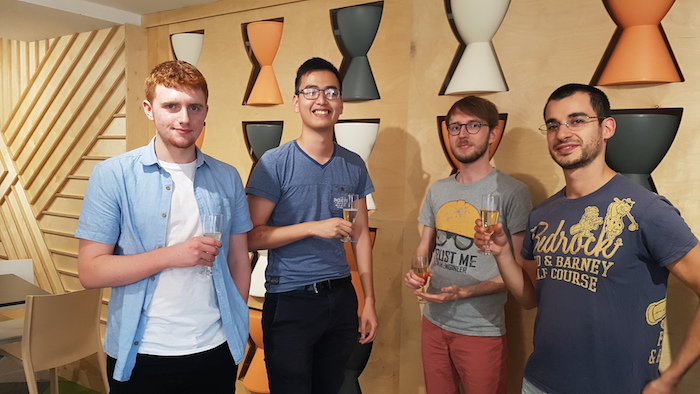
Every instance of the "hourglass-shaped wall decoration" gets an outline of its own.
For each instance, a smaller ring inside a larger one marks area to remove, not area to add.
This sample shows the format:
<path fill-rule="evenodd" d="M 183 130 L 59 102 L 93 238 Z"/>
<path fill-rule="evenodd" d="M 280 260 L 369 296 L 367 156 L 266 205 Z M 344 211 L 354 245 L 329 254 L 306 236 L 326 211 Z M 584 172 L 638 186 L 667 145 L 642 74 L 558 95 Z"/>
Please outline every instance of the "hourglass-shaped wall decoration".
<path fill-rule="evenodd" d="M 181 60 L 188 62 L 196 67 L 201 54 L 203 44 L 204 30 L 182 33 L 175 33 L 170 36 L 171 46 L 173 51 L 174 59 Z"/>
<path fill-rule="evenodd" d="M 444 154 L 448 159 L 452 168 L 451 175 L 457 172 L 459 168 L 459 162 L 452 152 L 449 142 L 449 136 L 446 125 L 446 116 L 438 116 L 437 119 L 439 135 Z M 508 114 L 506 113 L 499 114 L 498 128 L 496 131 L 496 140 L 491 143 L 489 147 L 489 160 L 492 159 L 502 139 Z"/>
<path fill-rule="evenodd" d="M 177 33 L 170 35 L 171 46 L 173 53 L 175 59 L 187 62 L 196 67 L 200 58 L 203 45 L 204 30 L 182 33 Z M 205 126 L 196 141 L 196 145 L 201 149 L 206 131 L 206 126 Z"/>
<path fill-rule="evenodd" d="M 615 133 L 607 142 L 605 159 L 610 167 L 652 191 L 657 191 L 650 173 L 656 168 L 666 154 L 674 139 L 681 121 L 683 108 L 668 108 L 658 109 L 649 109 L 612 110 L 612 116 L 616 121 L 617 125 Z"/>
<path fill-rule="evenodd" d="M 283 130 L 283 121 L 271 121 L 269 122 L 243 122 L 244 135 L 246 144 L 254 166 L 260 159 L 264 153 L 268 150 L 279 146 Z"/>
<path fill-rule="evenodd" d="M 593 78 L 592 84 L 599 85 L 613 85 L 647 83 L 680 82 L 684 80 L 661 25 L 661 21 L 670 9 L 675 0 L 603 0 L 606 8 L 618 27 L 596 73 Z"/>
<path fill-rule="evenodd" d="M 345 101 L 370 100 L 381 98 L 368 60 L 367 54 L 376 36 L 380 23 L 383 7 L 383 2 L 377 2 L 368 4 L 353 6 L 331 10 L 331 19 L 334 30 L 336 41 L 344 57 L 341 65 L 340 72 L 343 77 L 342 86 L 342 96 Z"/>
<path fill-rule="evenodd" d="M 282 104 L 283 101 L 276 77 L 272 65 L 281 41 L 283 26 L 283 22 L 275 20 L 269 20 L 265 21 L 260 21 L 244 24 L 244 33 L 246 46 L 249 46 L 248 54 L 254 66 L 246 96 L 245 104 L 250 105 L 263 105 Z"/>
<path fill-rule="evenodd" d="M 335 124 L 335 134 L 336 142 L 347 149 L 358 154 L 366 163 L 375 144 L 379 128 L 379 119 L 372 119 L 363 121 L 341 121 Z M 376 205 L 371 193 L 366 197 L 366 201 L 368 210 L 376 210 Z"/>
<path fill-rule="evenodd" d="M 455 67 L 454 62 L 447 77 L 446 85 L 443 89 L 444 94 L 463 94 L 469 92 L 499 92 L 508 90 L 492 41 L 506 14 L 511 0 L 445 0 L 448 18 L 455 33 L 461 44 L 456 57 L 458 61 Z"/>

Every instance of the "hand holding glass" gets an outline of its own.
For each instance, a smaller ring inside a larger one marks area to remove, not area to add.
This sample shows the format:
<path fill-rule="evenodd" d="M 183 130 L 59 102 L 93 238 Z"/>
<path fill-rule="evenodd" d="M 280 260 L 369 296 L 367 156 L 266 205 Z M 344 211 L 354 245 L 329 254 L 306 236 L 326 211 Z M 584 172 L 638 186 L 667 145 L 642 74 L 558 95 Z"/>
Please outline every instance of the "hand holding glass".
<path fill-rule="evenodd" d="M 482 194 L 480 215 L 485 234 L 490 236 L 494 231 L 495 226 L 498 222 L 499 216 L 500 196 L 495 194 Z M 479 253 L 486 255 L 491 255 L 491 251 L 487 243 L 484 251 L 480 250 Z"/>
<path fill-rule="evenodd" d="M 343 211 L 343 219 L 352 223 L 354 223 L 357 213 L 357 204 L 359 200 L 359 196 L 356 194 L 349 194 L 344 198 Z M 355 242 L 351 235 L 349 235 L 341 239 L 344 242 Z"/>
<path fill-rule="evenodd" d="M 413 257 L 412 267 L 414 274 L 425 280 L 424 284 L 420 288 L 420 292 L 425 292 L 427 288 L 428 279 L 430 275 L 430 270 L 429 266 L 430 264 L 430 260 L 429 256 L 417 256 L 419 255 Z M 427 301 L 422 297 L 418 297 L 417 302 L 424 305 Z"/>
<path fill-rule="evenodd" d="M 221 240 L 223 223 L 223 215 L 219 214 L 205 214 L 207 215 L 202 215 L 201 220 L 204 234 L 202 234 L 206 237 L 215 239 L 219 241 Z M 199 274 L 205 276 L 212 276 L 212 268 L 208 266 L 203 266 L 199 273 Z"/>

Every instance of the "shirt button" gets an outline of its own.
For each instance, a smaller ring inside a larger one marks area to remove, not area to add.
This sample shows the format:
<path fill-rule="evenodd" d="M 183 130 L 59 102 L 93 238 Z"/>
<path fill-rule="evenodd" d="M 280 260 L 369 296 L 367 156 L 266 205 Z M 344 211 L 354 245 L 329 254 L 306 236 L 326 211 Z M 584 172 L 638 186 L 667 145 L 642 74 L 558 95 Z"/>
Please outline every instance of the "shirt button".
<path fill-rule="evenodd" d="M 141 313 L 145 313 L 145 309 L 141 309 Z"/>
<path fill-rule="evenodd" d="M 138 346 L 139 344 L 138 340 L 137 342 L 136 340 L 134 343 L 134 346 Z"/>
<path fill-rule="evenodd" d="M 155 279 L 154 275 L 153 277 L 152 275 L 150 278 L 151 281 L 154 281 Z"/>
<path fill-rule="evenodd" d="M 166 213 L 161 213 L 162 218 L 163 217 L 166 217 Z"/>
<path fill-rule="evenodd" d="M 170 186 L 166 186 L 165 188 L 166 190 L 170 190 L 172 188 Z"/>

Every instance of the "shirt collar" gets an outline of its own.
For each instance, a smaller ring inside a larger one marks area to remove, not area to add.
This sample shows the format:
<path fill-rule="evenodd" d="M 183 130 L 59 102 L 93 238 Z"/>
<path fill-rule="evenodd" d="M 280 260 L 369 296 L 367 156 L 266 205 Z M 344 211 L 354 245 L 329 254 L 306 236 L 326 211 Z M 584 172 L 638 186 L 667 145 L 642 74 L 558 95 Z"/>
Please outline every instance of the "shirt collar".
<path fill-rule="evenodd" d="M 155 141 L 156 137 L 153 137 L 147 146 L 145 151 L 140 160 L 142 164 L 146 166 L 157 165 L 158 163 L 158 159 L 155 153 Z M 200 151 L 199 147 L 195 146 L 196 152 L 196 167 L 198 168 L 206 161 L 207 157 Z"/>

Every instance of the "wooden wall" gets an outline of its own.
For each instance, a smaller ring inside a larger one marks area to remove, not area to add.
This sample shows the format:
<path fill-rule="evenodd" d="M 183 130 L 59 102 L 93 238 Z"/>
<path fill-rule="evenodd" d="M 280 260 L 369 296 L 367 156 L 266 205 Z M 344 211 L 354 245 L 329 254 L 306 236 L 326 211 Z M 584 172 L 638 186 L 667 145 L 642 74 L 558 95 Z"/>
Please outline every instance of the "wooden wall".
<path fill-rule="evenodd" d="M 128 27 L 64 37 L 42 43 L 1 42 L 0 119 L 2 129 L 0 199 L 0 258 L 34 257 L 42 286 L 58 291 L 75 289 L 76 242 L 72 238 L 87 175 L 94 162 L 145 143 L 154 131 L 146 125 L 140 106 L 143 76 L 155 64 L 172 58 L 169 41 L 170 33 L 205 30 L 203 51 L 198 65 L 210 83 L 210 107 L 203 150 L 236 166 L 246 180 L 252 165 L 243 136 L 243 121 L 284 121 L 283 143 L 299 136 L 300 120 L 291 107 L 295 69 L 309 57 L 321 56 L 340 66 L 342 58 L 331 32 L 330 9 L 371 2 L 356 0 L 226 0 L 211 4 L 144 17 L 145 30 Z M 381 26 L 368 55 L 382 99 L 346 103 L 343 119 L 381 118 L 379 137 L 367 164 L 376 188 L 374 195 L 378 209 L 370 214 L 371 226 L 378 228 L 374 253 L 377 306 L 381 327 L 369 364 L 359 380 L 365 391 L 378 394 L 424 392 L 419 352 L 420 312 L 414 296 L 401 284 L 421 232 L 416 218 L 428 186 L 451 171 L 437 138 L 436 121 L 460 96 L 438 95 L 459 45 L 448 24 L 442 0 L 385 0 Z M 601 1 L 534 0 L 513 2 L 493 42 L 510 91 L 482 94 L 509 115 L 505 134 L 492 164 L 528 184 L 536 203 L 564 186 L 561 170 L 549 159 L 544 136 L 537 130 L 545 100 L 554 88 L 569 82 L 589 83 L 616 28 Z M 700 47 L 699 2 L 679 1 L 662 22 L 686 81 L 682 83 L 603 87 L 615 108 L 683 107 L 685 111 L 675 143 L 653 175 L 659 192 L 667 196 L 680 210 L 697 235 L 700 224 L 700 208 L 693 198 L 700 190 L 700 143 L 698 139 L 700 71 L 697 67 Z M 242 106 L 252 67 L 243 42 L 241 25 L 250 21 L 284 18 L 283 39 L 273 65 L 285 103 L 279 106 Z M 533 314 L 509 303 L 507 310 L 511 355 L 510 392 L 517 392 L 525 360 L 530 351 Z M 699 300 L 673 279 L 669 286 L 669 322 L 666 359 L 677 349 Z M 700 381 L 698 366 L 689 373 L 678 393 L 693 393 Z"/>

